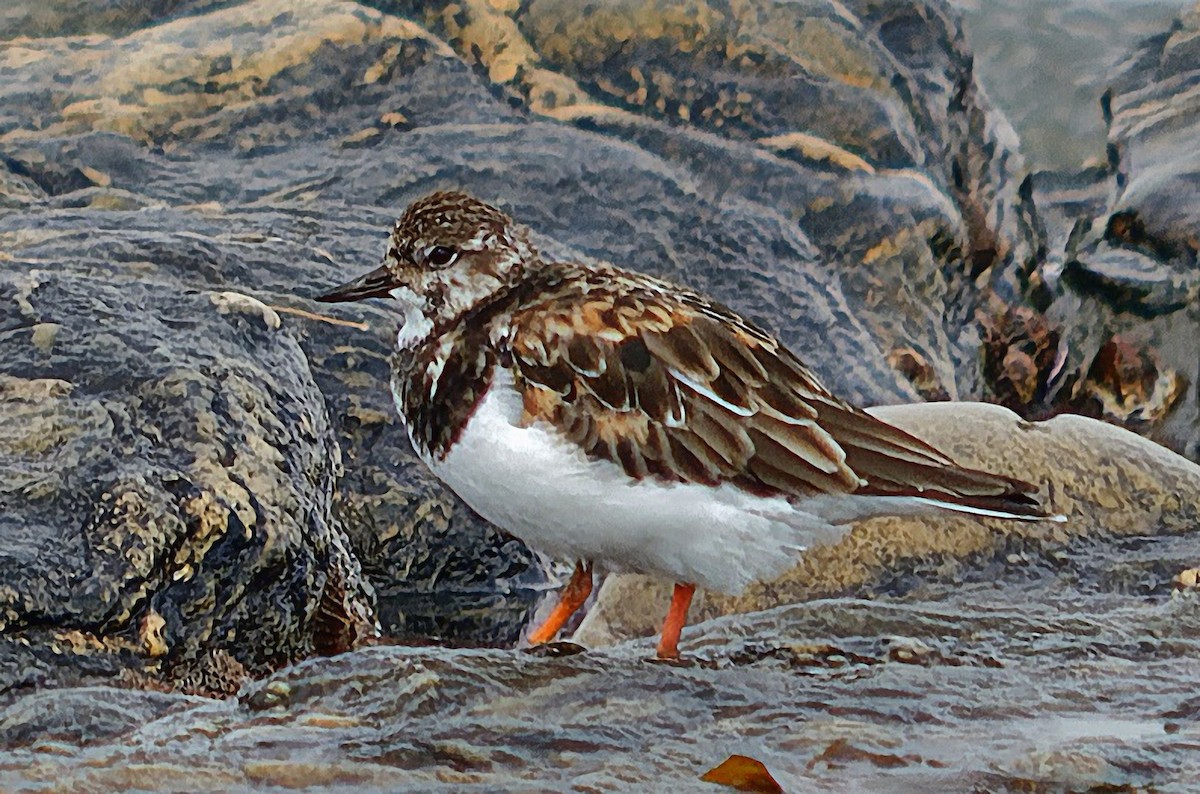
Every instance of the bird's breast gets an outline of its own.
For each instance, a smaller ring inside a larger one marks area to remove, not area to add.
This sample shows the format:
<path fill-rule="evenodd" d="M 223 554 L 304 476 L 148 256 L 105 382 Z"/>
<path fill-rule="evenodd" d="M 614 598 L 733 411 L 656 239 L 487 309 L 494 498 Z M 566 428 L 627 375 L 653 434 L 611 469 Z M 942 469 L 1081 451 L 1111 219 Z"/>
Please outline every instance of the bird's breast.
<path fill-rule="evenodd" d="M 424 459 L 439 459 L 444 457 L 461 436 L 466 425 L 490 387 L 498 357 L 491 347 L 468 344 L 451 334 L 411 351 L 399 350 L 393 368 L 392 391 L 397 409 L 403 420 L 414 448 Z"/>

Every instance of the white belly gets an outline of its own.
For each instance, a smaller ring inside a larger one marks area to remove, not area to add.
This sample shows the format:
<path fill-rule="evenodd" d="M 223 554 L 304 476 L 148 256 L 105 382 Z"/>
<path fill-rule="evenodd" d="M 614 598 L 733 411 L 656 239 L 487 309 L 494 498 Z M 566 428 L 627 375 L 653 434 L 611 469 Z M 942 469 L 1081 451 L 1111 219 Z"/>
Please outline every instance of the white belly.
<path fill-rule="evenodd" d="M 435 474 L 485 519 L 521 538 L 534 548 L 566 560 L 587 559 L 614 569 L 653 574 L 734 594 L 754 580 L 774 578 L 794 564 L 804 546 L 836 540 L 847 531 L 781 498 L 758 498 L 730 485 L 717 487 L 631 479 L 615 464 L 590 459 L 548 424 L 520 427 L 521 401 L 507 376 L 499 374 L 460 438 L 442 461 L 426 460 Z"/>

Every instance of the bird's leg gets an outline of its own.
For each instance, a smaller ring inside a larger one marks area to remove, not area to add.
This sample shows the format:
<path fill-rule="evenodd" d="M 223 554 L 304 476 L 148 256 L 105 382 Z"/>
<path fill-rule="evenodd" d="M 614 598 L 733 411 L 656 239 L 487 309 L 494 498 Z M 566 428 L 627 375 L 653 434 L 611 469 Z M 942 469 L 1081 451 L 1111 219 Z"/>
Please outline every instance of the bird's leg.
<path fill-rule="evenodd" d="M 671 605 L 663 625 L 660 639 L 657 649 L 657 656 L 661 659 L 677 659 L 679 655 L 677 646 L 681 631 L 686 622 L 687 612 L 695 591 L 695 584 L 675 583 Z"/>
<path fill-rule="evenodd" d="M 565 588 L 559 593 L 559 600 L 549 617 L 535 630 L 529 636 L 529 642 L 535 646 L 551 641 L 569 619 L 585 603 L 593 588 L 592 563 L 588 562 L 578 561 L 572 576 Z"/>

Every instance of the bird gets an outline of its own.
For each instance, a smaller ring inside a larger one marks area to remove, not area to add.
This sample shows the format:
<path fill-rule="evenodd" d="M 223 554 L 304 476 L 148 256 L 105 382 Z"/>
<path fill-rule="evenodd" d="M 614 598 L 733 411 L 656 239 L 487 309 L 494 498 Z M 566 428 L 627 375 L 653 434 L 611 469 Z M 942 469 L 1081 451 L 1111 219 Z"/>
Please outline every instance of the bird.
<path fill-rule="evenodd" d="M 1016 520 L 1058 520 L 1045 511 L 1034 483 L 959 465 L 937 448 L 835 396 L 800 359 L 774 336 L 719 302 L 676 284 L 605 262 L 554 261 L 540 255 L 528 229 L 494 206 L 457 190 L 430 194 L 408 205 L 393 227 L 382 265 L 316 299 L 326 303 L 392 298 L 402 314 L 392 363 L 391 393 L 412 447 L 427 467 L 481 517 L 544 553 L 576 564 L 550 615 L 526 637 L 532 646 L 552 641 L 592 593 L 594 568 L 650 574 L 675 584 L 656 650 L 658 659 L 678 660 L 680 636 L 696 587 L 737 594 L 754 581 L 774 579 L 792 566 L 807 547 L 840 539 L 857 520 L 880 515 L 927 515 L 948 511 Z"/>

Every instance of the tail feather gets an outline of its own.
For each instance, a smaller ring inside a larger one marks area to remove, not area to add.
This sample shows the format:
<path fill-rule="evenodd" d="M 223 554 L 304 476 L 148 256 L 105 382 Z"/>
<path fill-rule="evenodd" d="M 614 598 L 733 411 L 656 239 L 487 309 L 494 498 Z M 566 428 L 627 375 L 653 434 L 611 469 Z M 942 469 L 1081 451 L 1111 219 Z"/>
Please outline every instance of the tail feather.
<path fill-rule="evenodd" d="M 868 484 L 855 493 L 871 496 L 901 497 L 946 510 L 983 516 L 1036 521 L 1041 520 L 1064 521 L 1066 517 L 1051 514 L 1040 499 L 1037 488 L 1031 484 L 1014 478 L 956 466 L 947 466 L 936 472 L 928 472 L 926 477 L 913 478 L 907 483 L 867 476 Z"/>
<path fill-rule="evenodd" d="M 1028 521 L 1047 521 L 1062 523 L 1067 520 L 1066 516 L 1061 514 L 1048 514 L 1037 502 L 1031 507 L 1019 507 L 1015 510 L 1009 510 L 975 504 L 961 498 L 955 501 L 947 501 L 942 499 L 926 497 L 908 497 L 919 503 L 949 511 L 987 517 Z"/>
<path fill-rule="evenodd" d="M 1023 480 L 957 465 L 951 459 L 921 440 L 864 412 L 841 406 L 822 406 L 821 420 L 845 451 L 847 465 L 867 483 L 854 492 L 858 495 L 907 499 L 920 505 L 982 516 L 1014 519 L 1064 521 L 1065 517 L 1050 514 L 1041 503 L 1037 486 Z"/>

